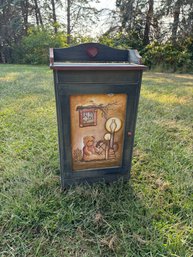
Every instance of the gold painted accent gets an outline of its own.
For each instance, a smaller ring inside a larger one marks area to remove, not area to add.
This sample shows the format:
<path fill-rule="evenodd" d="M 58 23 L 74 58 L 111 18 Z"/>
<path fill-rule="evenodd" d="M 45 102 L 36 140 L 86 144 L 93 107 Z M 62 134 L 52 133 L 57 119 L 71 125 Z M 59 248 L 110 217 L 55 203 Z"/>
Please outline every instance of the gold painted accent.
<path fill-rule="evenodd" d="M 120 119 L 116 117 L 111 117 L 113 118 L 108 119 L 106 123 L 106 126 L 105 126 L 107 130 L 108 131 L 112 133 L 112 132 L 116 132 L 120 130 L 122 125 L 122 123 Z"/>

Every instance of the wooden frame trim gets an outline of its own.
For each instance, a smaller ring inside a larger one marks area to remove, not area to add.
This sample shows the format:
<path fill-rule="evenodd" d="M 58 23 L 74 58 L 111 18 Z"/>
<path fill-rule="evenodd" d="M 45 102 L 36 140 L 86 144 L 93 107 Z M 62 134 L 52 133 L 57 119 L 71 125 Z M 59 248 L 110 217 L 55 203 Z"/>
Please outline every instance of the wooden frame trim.
<path fill-rule="evenodd" d="M 72 66 L 71 65 L 69 66 L 67 65 L 59 66 L 52 64 L 50 67 L 51 69 L 60 71 L 65 70 L 79 70 L 83 71 L 94 70 L 126 70 L 135 70 L 140 71 L 138 70 L 143 70 L 147 69 L 147 67 L 142 65 L 138 66 L 118 66 L 120 65 L 114 66 L 97 66 L 99 65 L 93 66 L 95 65 L 89 66 L 80 66 L 76 65 Z"/>

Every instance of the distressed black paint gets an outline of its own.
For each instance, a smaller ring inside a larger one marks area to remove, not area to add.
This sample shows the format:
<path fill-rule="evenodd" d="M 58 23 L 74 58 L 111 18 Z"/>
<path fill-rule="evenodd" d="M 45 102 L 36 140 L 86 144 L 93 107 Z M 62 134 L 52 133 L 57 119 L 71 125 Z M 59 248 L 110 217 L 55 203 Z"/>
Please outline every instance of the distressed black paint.
<path fill-rule="evenodd" d="M 53 70 L 54 74 L 54 78 L 56 101 L 59 141 L 60 162 L 61 180 L 63 189 L 70 185 L 85 182 L 92 183 L 102 179 L 108 182 L 116 180 L 121 177 L 125 179 L 129 179 L 131 166 L 132 154 L 134 139 L 136 121 L 138 104 L 141 84 L 142 73 L 145 68 L 143 65 L 139 65 L 140 59 L 136 51 L 130 50 L 131 51 L 114 49 L 109 47 L 94 43 L 84 44 L 75 47 L 63 49 L 55 49 L 51 50 L 51 62 L 50 66 Z M 122 163 L 120 167 L 100 168 L 88 170 L 88 169 L 74 172 L 72 169 L 71 132 L 70 123 L 70 96 L 75 95 L 84 95 L 87 94 L 127 94 L 126 118 L 125 123 L 123 152 Z M 98 53 L 93 57 L 88 54 L 87 49 L 94 47 L 98 48 Z M 128 61 L 132 59 L 136 63 L 131 65 Z M 123 69 L 119 63 L 123 61 Z M 82 63 L 88 62 L 86 66 Z M 67 62 L 71 62 L 69 65 Z"/>

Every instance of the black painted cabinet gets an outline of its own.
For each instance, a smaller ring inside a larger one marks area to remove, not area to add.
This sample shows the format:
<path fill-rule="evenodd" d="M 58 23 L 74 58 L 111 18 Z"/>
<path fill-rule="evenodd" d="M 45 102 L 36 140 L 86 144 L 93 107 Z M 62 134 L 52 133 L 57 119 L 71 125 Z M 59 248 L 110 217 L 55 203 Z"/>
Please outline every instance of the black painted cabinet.
<path fill-rule="evenodd" d="M 94 43 L 88 43 L 73 47 L 60 49 L 50 49 L 50 68 L 53 69 L 55 89 L 58 126 L 61 179 L 63 189 L 72 184 L 84 182 L 95 182 L 103 179 L 107 182 L 114 181 L 121 177 L 125 179 L 129 179 L 131 164 L 138 104 L 140 92 L 142 73 L 146 67 L 140 64 L 140 57 L 136 50 L 120 50 Z"/>

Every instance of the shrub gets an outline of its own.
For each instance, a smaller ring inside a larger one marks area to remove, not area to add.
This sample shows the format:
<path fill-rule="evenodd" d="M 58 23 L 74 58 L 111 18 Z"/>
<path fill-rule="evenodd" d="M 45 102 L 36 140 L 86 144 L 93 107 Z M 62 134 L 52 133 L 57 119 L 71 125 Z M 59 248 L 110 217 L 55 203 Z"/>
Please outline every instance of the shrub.
<path fill-rule="evenodd" d="M 174 46 L 169 42 L 164 44 L 160 44 L 156 42 L 153 42 L 153 43 L 145 47 L 145 49 L 141 51 L 143 58 L 145 64 L 151 68 L 155 68 L 158 67 L 162 70 L 173 71 L 188 71 L 192 69 L 193 65 L 193 61 L 191 58 L 191 52 L 189 52 L 187 46 L 178 44 Z"/>
<path fill-rule="evenodd" d="M 48 56 L 48 51 L 50 47 L 63 47 L 67 46 L 66 40 L 66 36 L 62 33 L 59 33 L 56 35 L 50 32 L 49 30 L 31 29 L 28 33 L 28 35 L 22 38 L 20 45 L 14 46 L 13 51 L 13 57 L 12 55 L 13 62 L 17 63 L 38 64 L 44 64 L 48 63 L 49 55 Z"/>

